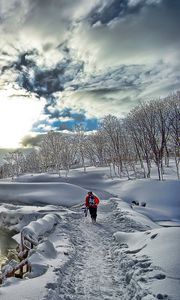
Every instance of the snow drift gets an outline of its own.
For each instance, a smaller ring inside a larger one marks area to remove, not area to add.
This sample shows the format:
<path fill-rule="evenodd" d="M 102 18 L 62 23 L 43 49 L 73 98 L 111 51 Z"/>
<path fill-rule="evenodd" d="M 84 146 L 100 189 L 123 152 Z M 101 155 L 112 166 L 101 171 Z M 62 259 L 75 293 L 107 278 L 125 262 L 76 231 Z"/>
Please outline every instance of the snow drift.
<path fill-rule="evenodd" d="M 0 203 L 4 202 L 16 204 L 42 205 L 49 204 L 56 205 L 60 205 L 68 207 L 79 203 L 83 202 L 86 194 L 87 190 L 75 185 L 67 183 L 9 183 L 2 182 L 4 183 L 0 183 Z"/>

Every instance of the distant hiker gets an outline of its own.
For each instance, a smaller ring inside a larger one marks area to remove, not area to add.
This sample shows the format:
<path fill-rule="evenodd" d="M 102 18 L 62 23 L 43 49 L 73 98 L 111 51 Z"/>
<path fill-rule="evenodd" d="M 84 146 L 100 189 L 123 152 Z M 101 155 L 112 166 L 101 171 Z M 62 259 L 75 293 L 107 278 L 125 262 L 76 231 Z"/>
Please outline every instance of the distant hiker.
<path fill-rule="evenodd" d="M 86 202 L 85 204 L 86 206 L 89 210 L 93 224 L 94 223 L 96 222 L 97 214 L 97 207 L 100 201 L 98 197 L 96 196 L 90 191 L 90 193 L 89 191 L 86 197 Z"/>

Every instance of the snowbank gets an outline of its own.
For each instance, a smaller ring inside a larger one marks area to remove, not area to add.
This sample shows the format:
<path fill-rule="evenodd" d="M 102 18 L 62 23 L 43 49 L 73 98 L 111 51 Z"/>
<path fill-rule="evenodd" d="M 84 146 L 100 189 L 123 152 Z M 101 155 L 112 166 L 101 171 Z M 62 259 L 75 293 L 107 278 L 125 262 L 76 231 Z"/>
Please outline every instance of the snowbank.
<path fill-rule="evenodd" d="M 38 243 L 38 238 L 41 236 L 45 235 L 46 232 L 50 232 L 53 228 L 56 223 L 57 225 L 57 216 L 54 214 L 48 214 L 44 216 L 44 217 L 32 222 L 23 228 L 21 232 L 22 236 L 26 238 L 30 241 L 32 241 L 36 246 Z"/>
<path fill-rule="evenodd" d="M 130 220 L 135 221 L 138 225 L 139 226 L 141 225 L 144 230 L 149 229 L 161 227 L 159 225 L 155 223 L 145 215 L 142 214 L 135 211 L 129 203 L 123 201 L 122 199 L 118 198 L 110 198 L 111 201 L 116 207 L 117 216 L 118 214 L 119 216 L 121 211 L 121 215 L 125 216 Z"/>
<path fill-rule="evenodd" d="M 90 167 L 85 174 L 82 169 L 72 170 L 71 171 L 68 178 L 60 177 L 56 174 L 30 174 L 20 176 L 11 183 L 0 182 L 0 202 L 22 203 L 33 204 L 49 204 L 71 206 L 79 203 L 83 201 L 87 190 L 93 190 L 102 199 L 108 199 L 114 195 L 129 203 L 133 201 L 144 202 L 146 203 L 146 207 L 133 207 L 138 211 L 148 216 L 155 221 L 167 221 L 180 222 L 180 201 L 179 197 L 180 191 L 180 181 L 176 180 L 166 180 L 161 182 L 154 179 L 149 179 L 129 180 L 117 178 L 111 179 L 108 177 L 109 172 L 109 168 L 100 168 Z M 174 177 L 169 174 L 169 178 Z"/>
<path fill-rule="evenodd" d="M 68 207 L 83 202 L 86 194 L 87 190 L 75 185 L 67 183 L 9 183 L 2 182 L 4 183 L 0 183 L 0 203 L 4 202 L 18 204 L 41 205 L 47 204 L 56 205 L 60 205 Z"/>
<path fill-rule="evenodd" d="M 180 294 L 179 291 L 180 265 L 179 255 L 180 251 L 180 246 L 179 242 L 180 238 L 180 228 L 159 228 L 143 232 L 136 232 L 132 233 L 118 232 L 114 234 L 114 237 L 119 244 L 122 250 L 126 253 L 132 255 L 136 255 L 136 257 L 140 258 L 146 257 L 150 258 L 149 268 L 151 265 L 151 269 L 145 274 L 141 273 L 141 276 L 143 276 L 143 280 L 147 282 L 147 286 L 150 286 L 152 291 L 155 293 L 160 293 L 159 295 L 160 299 L 166 299 L 164 295 L 172 295 L 172 299 L 179 299 Z M 137 280 L 135 271 L 133 275 L 135 280 Z M 125 246 L 128 245 L 128 248 Z"/>
<path fill-rule="evenodd" d="M 23 235 L 37 244 L 35 248 L 30 250 L 27 259 L 28 262 L 31 266 L 31 272 L 26 274 L 23 280 L 13 277 L 7 278 L 0 287 L 0 299 L 5 300 L 12 298 L 16 300 L 28 298 L 32 300 L 37 299 L 41 299 L 46 291 L 48 283 L 57 279 L 55 269 L 63 267 L 69 257 L 63 253 L 69 253 L 74 250 L 68 236 L 63 232 L 63 228 L 56 226 L 54 227 L 55 224 L 61 222 L 61 218 L 57 214 L 48 213 L 44 216 L 38 214 L 39 218 L 35 221 L 30 222 L 27 226 L 23 227 L 22 231 Z M 5 271 L 11 271 L 13 262 L 12 262 L 8 264 L 7 263 Z M 29 207 L 30 218 L 33 218 L 34 213 L 30 213 L 35 208 Z M 20 242 L 20 234 L 18 234 L 13 238 L 19 242 Z M 23 211 L 23 207 L 18 209 Z M 53 208 L 49 205 L 50 210 Z M 35 218 L 37 218 L 37 214 L 35 214 Z"/>
<path fill-rule="evenodd" d="M 148 216 L 155 221 L 165 220 L 180 221 L 180 181 L 176 180 L 169 180 L 161 182 L 156 180 L 132 180 L 134 181 L 123 182 L 117 191 L 118 195 L 124 200 L 130 203 L 134 200 L 140 202 L 138 203 L 144 202 L 147 204 L 145 208 L 136 206 L 135 209 L 140 212 Z"/>
<path fill-rule="evenodd" d="M 68 183 L 80 188 L 81 185 L 87 192 L 87 189 L 93 190 L 102 199 L 109 199 L 113 194 L 129 203 L 133 201 L 138 201 L 141 205 L 142 201 L 146 203 L 146 207 L 134 207 L 135 210 L 148 216 L 155 221 L 167 221 L 180 222 L 180 181 L 170 179 L 173 178 L 173 169 L 167 171 L 169 172 L 166 180 L 161 182 L 155 179 L 147 179 L 131 180 L 116 178 L 113 179 L 109 178 L 109 168 L 101 168 L 89 167 L 85 174 L 82 169 L 72 170 L 71 171 L 68 178 Z M 60 177 L 56 174 L 34 174 L 33 177 L 30 173 L 19 177 L 14 180 L 25 183 L 32 182 L 42 184 L 52 184 L 56 182 L 60 184 L 68 184 L 66 183 L 61 183 L 67 180 L 63 177 Z M 86 192 L 83 194 L 79 194 L 79 199 L 83 199 Z M 61 200 L 62 206 L 65 203 Z M 1 195 L 0 200 L 1 202 Z"/>

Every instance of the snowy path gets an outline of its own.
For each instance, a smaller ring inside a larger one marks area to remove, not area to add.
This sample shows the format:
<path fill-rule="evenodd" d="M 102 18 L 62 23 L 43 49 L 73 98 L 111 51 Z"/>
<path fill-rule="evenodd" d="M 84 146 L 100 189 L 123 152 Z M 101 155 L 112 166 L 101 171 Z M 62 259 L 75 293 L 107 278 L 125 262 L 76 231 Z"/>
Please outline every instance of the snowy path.
<path fill-rule="evenodd" d="M 119 255 L 118 249 L 113 239 L 112 234 L 118 230 L 130 232 L 136 230 L 137 223 L 133 222 L 129 219 L 119 213 L 116 216 L 114 204 L 104 200 L 98 210 L 98 223 L 94 225 L 90 222 L 90 217 L 86 218 L 73 218 L 73 216 L 67 216 L 67 222 L 70 227 L 71 239 L 74 246 L 74 252 L 70 255 L 69 262 L 62 268 L 56 268 L 55 272 L 58 278 L 56 283 L 48 284 L 49 289 L 47 295 L 43 297 L 43 300 L 47 299 L 58 300 L 96 300 L 127 299 L 143 299 L 147 294 L 143 286 L 139 285 L 136 281 L 130 279 L 132 276 L 132 269 L 136 270 L 136 264 L 138 270 L 142 270 L 141 275 L 149 266 L 148 258 L 146 256 L 140 261 L 127 254 Z M 144 228 L 137 228 L 140 230 L 146 229 Z"/>

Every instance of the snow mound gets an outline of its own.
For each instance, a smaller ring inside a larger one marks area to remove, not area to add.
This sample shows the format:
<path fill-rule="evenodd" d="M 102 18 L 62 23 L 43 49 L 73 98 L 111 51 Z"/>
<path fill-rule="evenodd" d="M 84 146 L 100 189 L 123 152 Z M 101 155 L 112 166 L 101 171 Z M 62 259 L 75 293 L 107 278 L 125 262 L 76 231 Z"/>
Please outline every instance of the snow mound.
<path fill-rule="evenodd" d="M 21 233 L 24 236 L 22 237 L 26 237 L 29 241 L 32 241 L 35 245 L 38 244 L 38 238 L 41 236 L 45 235 L 46 232 L 50 232 L 53 228 L 56 223 L 57 225 L 57 216 L 54 214 L 47 214 L 42 218 L 35 221 L 33 221 L 28 225 L 24 227 Z"/>
<path fill-rule="evenodd" d="M 127 222 L 135 221 L 137 224 L 138 225 L 137 228 L 138 230 L 138 226 L 142 228 L 144 230 L 155 228 L 158 228 L 159 226 L 159 225 L 150 220 L 146 215 L 139 213 L 133 209 L 132 210 L 132 206 L 128 203 L 119 198 L 111 198 L 110 200 L 115 207 L 116 212 L 117 216 L 121 215 L 122 222 L 123 221 L 125 217 Z"/>
<path fill-rule="evenodd" d="M 121 186 L 117 192 L 119 197 L 126 201 L 130 203 L 133 201 L 138 201 L 139 203 L 146 202 L 146 207 L 138 206 L 134 208 L 138 211 L 148 216 L 155 221 L 165 220 L 180 221 L 180 197 L 179 199 L 180 191 L 180 181 L 176 180 L 167 180 L 162 182 L 154 180 L 138 180 L 134 181 L 122 182 Z"/>
<path fill-rule="evenodd" d="M 37 250 L 39 252 L 44 256 L 49 259 L 50 258 L 56 258 L 57 254 L 57 252 L 54 247 L 54 245 L 49 241 L 47 240 L 42 243 L 38 245 Z"/>
<path fill-rule="evenodd" d="M 0 202 L 5 202 L 17 204 L 43 205 L 47 204 L 56 205 L 60 205 L 68 207 L 83 202 L 86 194 L 87 194 L 87 190 L 75 185 L 67 183 L 6 183 L 2 182 L 4 183 L 0 183 Z"/>
<path fill-rule="evenodd" d="M 123 232 L 117 232 L 113 235 L 119 246 L 124 253 L 131 255 L 136 256 L 138 260 L 143 258 L 150 257 L 149 268 L 149 274 L 138 274 L 143 276 L 143 280 L 149 282 L 149 286 L 154 281 L 153 286 L 152 284 L 151 289 L 155 294 L 158 290 L 161 296 L 168 294 L 174 295 L 173 299 L 177 299 L 177 292 L 179 287 L 180 269 L 180 260 L 178 260 L 180 249 L 179 238 L 180 240 L 180 228 L 158 228 L 142 232 L 127 233 Z M 134 272 L 134 276 L 137 276 L 137 272 L 138 271 Z M 160 299 L 166 299 L 164 298 L 157 298 Z"/>

